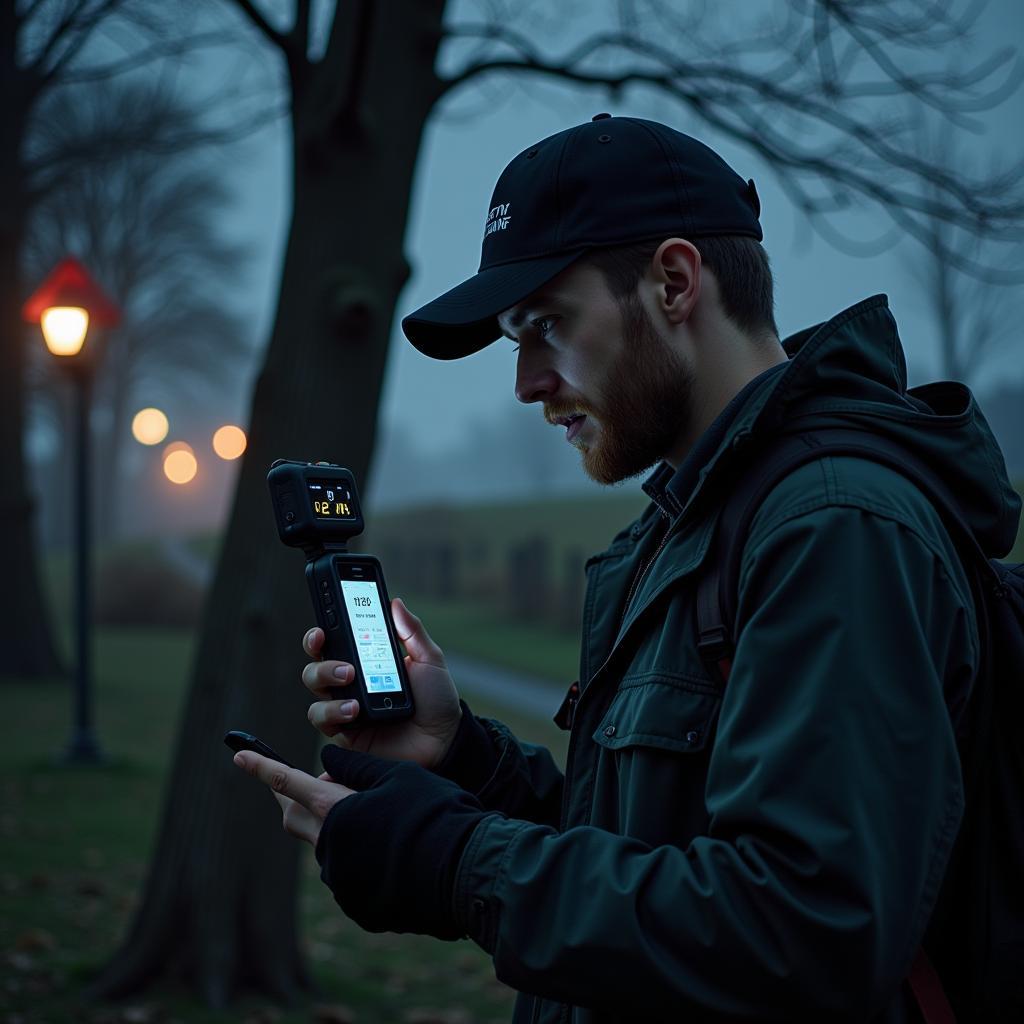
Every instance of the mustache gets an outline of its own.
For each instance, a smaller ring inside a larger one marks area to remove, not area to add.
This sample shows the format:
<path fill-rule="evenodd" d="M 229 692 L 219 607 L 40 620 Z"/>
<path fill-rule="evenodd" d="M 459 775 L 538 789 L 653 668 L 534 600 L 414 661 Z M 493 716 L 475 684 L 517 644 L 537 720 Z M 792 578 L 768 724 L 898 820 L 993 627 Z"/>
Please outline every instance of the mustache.
<path fill-rule="evenodd" d="M 575 414 L 594 415 L 593 407 L 587 402 L 581 400 L 576 402 L 556 403 L 545 404 L 543 412 L 545 420 L 552 425 L 559 425 L 562 418 Z"/>

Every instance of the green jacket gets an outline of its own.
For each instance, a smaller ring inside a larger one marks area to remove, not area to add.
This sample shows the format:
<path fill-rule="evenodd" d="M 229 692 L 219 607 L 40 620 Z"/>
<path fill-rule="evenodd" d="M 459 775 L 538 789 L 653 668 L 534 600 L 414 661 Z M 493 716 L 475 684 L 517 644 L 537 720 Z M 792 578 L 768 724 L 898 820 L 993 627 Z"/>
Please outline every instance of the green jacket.
<path fill-rule="evenodd" d="M 504 812 L 484 818 L 465 846 L 456 877 L 456 915 L 469 936 L 493 956 L 497 977 L 519 991 L 515 1022 L 792 1020 L 900 1022 L 916 1018 L 902 983 L 931 912 L 963 810 L 958 756 L 945 698 L 965 693 L 978 663 L 978 640 L 969 587 L 948 536 L 931 504 L 899 473 L 857 457 L 826 457 L 796 470 L 770 493 L 753 521 L 742 561 L 738 610 L 739 641 L 726 688 L 708 672 L 696 650 L 695 587 L 738 452 L 786 423 L 866 425 L 911 447 L 941 471 L 985 550 L 997 558 L 1011 549 L 1020 512 L 1001 454 L 968 388 L 946 381 L 907 391 L 905 360 L 885 296 L 875 296 L 784 342 L 790 360 L 745 388 L 677 473 L 663 464 L 644 486 L 653 499 L 644 514 L 587 563 L 580 682 L 564 779 L 547 750 L 517 741 L 502 724 L 483 719 L 496 764 L 477 794 L 485 806 Z"/>

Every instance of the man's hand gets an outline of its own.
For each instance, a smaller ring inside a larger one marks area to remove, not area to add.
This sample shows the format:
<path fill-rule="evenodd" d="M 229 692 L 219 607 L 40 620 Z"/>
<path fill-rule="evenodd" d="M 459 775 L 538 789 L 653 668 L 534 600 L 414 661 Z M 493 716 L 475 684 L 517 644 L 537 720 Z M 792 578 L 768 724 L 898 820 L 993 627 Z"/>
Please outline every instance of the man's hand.
<path fill-rule="evenodd" d="M 396 762 L 328 745 L 320 753 L 326 772 L 318 778 L 247 750 L 236 754 L 233 762 L 270 787 L 283 810 L 285 831 L 312 844 L 322 868 L 322 877 L 345 914 L 369 931 L 409 931 L 457 939 L 464 931 L 454 922 L 454 882 L 459 856 L 470 833 L 487 814 L 477 800 L 455 784 L 409 762 Z M 332 780 L 341 778 L 356 789 Z"/>
<path fill-rule="evenodd" d="M 453 782 L 408 761 L 390 761 L 327 744 L 319 755 L 330 776 L 357 790 L 335 804 L 324 821 L 316 851 L 323 881 L 329 886 L 339 907 L 361 927 L 372 932 L 415 932 L 443 939 L 457 939 L 466 932 L 455 920 L 455 877 L 462 849 L 474 829 L 488 816 L 478 800 Z"/>
<path fill-rule="evenodd" d="M 313 660 L 302 671 L 302 682 L 317 699 L 309 708 L 308 717 L 312 724 L 339 747 L 366 752 L 395 761 L 406 760 L 432 770 L 442 761 L 458 729 L 461 715 L 458 693 L 449 673 L 442 650 L 428 635 L 420 619 L 411 613 L 399 597 L 391 601 L 391 611 L 397 634 L 408 652 L 404 661 L 415 704 L 415 715 L 407 721 L 341 731 L 341 727 L 355 720 L 359 707 L 353 699 L 334 699 L 329 689 L 351 684 L 355 676 L 352 664 L 333 660 L 319 660 L 324 642 L 324 631 L 317 626 L 306 632 L 303 641 L 303 649 Z"/>
<path fill-rule="evenodd" d="M 235 764 L 269 786 L 283 811 L 283 825 L 287 832 L 316 846 L 323 822 L 336 803 L 352 795 L 355 791 L 331 780 L 327 772 L 316 778 L 298 769 L 290 768 L 276 761 L 250 751 L 236 753 L 234 760 Z"/>

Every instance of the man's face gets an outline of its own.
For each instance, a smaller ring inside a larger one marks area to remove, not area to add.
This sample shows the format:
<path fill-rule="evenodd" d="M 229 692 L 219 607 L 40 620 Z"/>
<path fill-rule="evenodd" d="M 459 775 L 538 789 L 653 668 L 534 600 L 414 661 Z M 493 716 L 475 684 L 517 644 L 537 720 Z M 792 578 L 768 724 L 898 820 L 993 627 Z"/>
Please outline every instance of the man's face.
<path fill-rule="evenodd" d="M 597 482 L 607 485 L 639 475 L 673 450 L 692 415 L 693 373 L 661 336 L 637 296 L 617 302 L 600 271 L 585 263 L 577 263 L 498 318 L 504 333 L 520 343 L 515 393 L 523 403 L 542 402 L 546 421 L 558 425 L 566 417 L 583 413 L 583 421 L 569 426 L 565 434 L 581 452 L 584 471 Z"/>

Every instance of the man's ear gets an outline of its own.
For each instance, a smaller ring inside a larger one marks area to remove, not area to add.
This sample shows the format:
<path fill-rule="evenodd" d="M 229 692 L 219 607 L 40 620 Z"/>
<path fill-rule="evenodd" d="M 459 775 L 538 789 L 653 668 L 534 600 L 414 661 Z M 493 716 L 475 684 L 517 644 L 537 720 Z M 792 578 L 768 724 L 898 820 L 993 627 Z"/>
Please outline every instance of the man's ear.
<path fill-rule="evenodd" d="M 664 240 L 658 248 L 652 259 L 650 270 L 655 286 L 656 299 L 664 316 L 673 324 L 681 324 L 689 319 L 700 295 L 701 285 L 701 257 L 695 246 L 689 241 L 675 237 Z"/>

